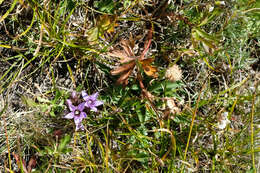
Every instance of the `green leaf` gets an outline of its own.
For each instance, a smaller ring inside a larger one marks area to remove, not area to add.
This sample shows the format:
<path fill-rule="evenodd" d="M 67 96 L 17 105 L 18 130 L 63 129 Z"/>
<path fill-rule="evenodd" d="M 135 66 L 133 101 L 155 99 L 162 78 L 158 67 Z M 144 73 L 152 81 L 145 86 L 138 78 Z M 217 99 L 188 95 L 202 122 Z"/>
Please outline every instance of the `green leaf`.
<path fill-rule="evenodd" d="M 22 101 L 28 106 L 31 107 L 35 107 L 39 105 L 34 101 L 31 99 L 27 98 L 23 96 L 21 96 Z"/>
<path fill-rule="evenodd" d="M 37 97 L 37 99 L 39 102 L 46 103 L 50 103 L 50 101 L 46 99 L 39 97 Z"/>
<path fill-rule="evenodd" d="M 75 8 L 76 5 L 74 1 L 72 0 L 66 0 L 68 1 L 67 4 L 67 8 L 70 12 L 71 11 Z"/>
<path fill-rule="evenodd" d="M 139 102 L 135 102 L 137 103 L 133 105 L 137 105 L 135 107 L 136 112 L 138 116 L 138 118 L 141 123 L 144 122 L 145 118 L 145 112 L 143 108 L 144 108 L 144 104 L 140 104 Z"/>
<path fill-rule="evenodd" d="M 49 105 L 45 104 L 38 104 L 37 106 L 40 108 L 41 112 L 45 112 L 51 107 Z"/>
<path fill-rule="evenodd" d="M 103 0 L 101 1 L 96 1 L 94 4 L 94 6 L 100 10 L 100 11 L 105 12 L 112 14 L 115 9 L 116 3 L 112 0 Z"/>
<path fill-rule="evenodd" d="M 135 90 L 139 90 L 139 88 L 137 84 L 133 84 L 131 87 L 131 89 L 137 91 Z"/>
<path fill-rule="evenodd" d="M 98 40 L 99 32 L 99 31 L 98 27 L 95 27 L 91 28 L 88 32 L 88 41 L 90 42 L 94 42 Z"/>
<path fill-rule="evenodd" d="M 148 154 L 143 152 L 141 152 L 136 155 L 136 160 L 143 163 L 147 163 L 147 162 L 149 159 L 150 158 Z"/>
<path fill-rule="evenodd" d="M 201 106 L 207 105 L 209 101 L 207 100 L 205 100 L 201 99 L 198 105 L 198 108 L 203 107 Z"/>
<path fill-rule="evenodd" d="M 175 94 L 176 89 L 181 86 L 181 84 L 177 82 L 165 81 L 157 81 L 159 82 L 155 82 L 148 90 L 157 94 L 162 94 L 164 92 L 165 95 L 168 96 L 174 96 Z"/>
<path fill-rule="evenodd" d="M 124 8 L 128 8 L 132 5 L 132 1 L 130 0 L 124 0 L 123 3 Z"/>
<path fill-rule="evenodd" d="M 55 117 L 55 113 L 52 111 L 51 110 L 50 115 L 53 117 Z"/>
<path fill-rule="evenodd" d="M 210 41 L 218 42 L 218 39 L 215 37 L 207 33 L 201 29 L 199 28 L 195 28 L 196 33 L 197 31 L 198 36 L 207 40 Z"/>
<path fill-rule="evenodd" d="M 191 121 L 182 116 L 175 116 L 174 118 L 174 122 L 178 124 L 190 123 L 189 122 Z"/>
<path fill-rule="evenodd" d="M 252 169 L 246 171 L 246 173 L 252 173 L 256 172 L 254 168 L 250 168 Z"/>
<path fill-rule="evenodd" d="M 60 90 L 56 90 L 55 95 L 55 97 L 53 101 L 51 102 L 53 103 L 57 103 L 57 102 L 60 98 L 62 95 L 61 91 Z"/>
<path fill-rule="evenodd" d="M 47 146 L 44 147 L 47 154 L 52 155 L 54 152 L 55 151 L 51 148 Z M 43 153 L 45 153 L 44 151 Z"/>
<path fill-rule="evenodd" d="M 70 143 L 71 139 L 70 135 L 66 135 L 62 140 L 61 138 L 61 141 L 58 147 L 58 151 L 63 152 L 67 151 L 68 150 L 64 150 L 67 144 L 68 145 Z"/>
<path fill-rule="evenodd" d="M 198 26 L 199 27 L 204 25 L 210 22 L 218 16 L 219 16 L 219 15 L 221 12 L 222 11 L 218 8 L 214 8 L 214 9 L 211 14 L 204 19 Z"/>

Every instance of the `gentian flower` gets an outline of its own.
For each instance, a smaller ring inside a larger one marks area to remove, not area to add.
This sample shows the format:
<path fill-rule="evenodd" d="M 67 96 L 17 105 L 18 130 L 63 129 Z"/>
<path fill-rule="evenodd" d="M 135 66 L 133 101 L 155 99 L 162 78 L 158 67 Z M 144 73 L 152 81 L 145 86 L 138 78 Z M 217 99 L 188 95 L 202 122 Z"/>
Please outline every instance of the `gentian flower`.
<path fill-rule="evenodd" d="M 70 96 L 70 98 L 69 98 L 74 105 L 80 105 L 78 104 L 82 103 L 82 99 L 79 97 L 78 92 L 74 91 L 73 91 Z"/>
<path fill-rule="evenodd" d="M 77 92 L 75 91 L 73 91 L 71 95 L 71 96 L 73 99 L 77 98 Z"/>
<path fill-rule="evenodd" d="M 68 98 L 67 103 L 71 112 L 67 114 L 64 118 L 69 119 L 74 119 L 74 120 L 76 127 L 76 132 L 79 129 L 84 130 L 84 128 L 82 124 L 81 123 L 84 118 L 86 118 L 86 113 L 83 111 L 85 106 L 85 102 L 81 103 L 77 106 L 74 106 L 71 101 L 71 99 L 70 101 Z"/>
<path fill-rule="evenodd" d="M 104 103 L 101 101 L 97 100 L 98 95 L 99 93 L 97 92 L 91 95 L 89 95 L 84 91 L 82 91 L 82 96 L 85 101 L 85 106 L 96 112 L 97 112 L 97 108 L 96 107 L 101 105 Z"/>

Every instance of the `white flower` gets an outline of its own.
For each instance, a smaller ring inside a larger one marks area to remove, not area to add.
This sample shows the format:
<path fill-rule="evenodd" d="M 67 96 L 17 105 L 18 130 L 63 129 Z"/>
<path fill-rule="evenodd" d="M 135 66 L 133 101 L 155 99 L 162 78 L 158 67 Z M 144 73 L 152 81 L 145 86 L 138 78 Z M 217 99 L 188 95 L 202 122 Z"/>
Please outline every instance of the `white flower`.
<path fill-rule="evenodd" d="M 221 6 L 222 5 L 225 5 L 225 1 L 220 1 Z"/>
<path fill-rule="evenodd" d="M 209 8 L 209 12 L 212 12 L 214 9 L 214 7 L 210 6 Z"/>
<path fill-rule="evenodd" d="M 226 128 L 226 127 L 230 122 L 230 120 L 228 118 L 228 112 L 224 112 L 222 115 L 222 118 L 221 116 L 219 123 L 218 121 L 217 128 L 218 128 L 222 130 Z"/>

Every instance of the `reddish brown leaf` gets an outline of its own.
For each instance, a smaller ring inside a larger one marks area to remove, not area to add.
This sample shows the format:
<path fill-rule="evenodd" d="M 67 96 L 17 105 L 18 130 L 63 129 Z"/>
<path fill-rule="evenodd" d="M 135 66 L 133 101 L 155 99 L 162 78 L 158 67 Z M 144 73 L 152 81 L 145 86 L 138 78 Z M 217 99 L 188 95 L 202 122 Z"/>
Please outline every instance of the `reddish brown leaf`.
<path fill-rule="evenodd" d="M 33 156 L 32 158 L 30 158 L 27 168 L 27 171 L 30 173 L 33 167 L 34 168 L 36 165 L 36 160 Z"/>
<path fill-rule="evenodd" d="M 123 50 L 113 50 L 112 52 L 108 52 L 107 55 L 114 57 L 123 58 L 128 58 L 128 57 Z"/>
<path fill-rule="evenodd" d="M 125 52 L 121 50 L 112 50 L 114 51 L 108 53 L 106 54 L 113 57 L 117 57 L 120 58 L 120 62 L 122 63 L 126 63 L 134 59 L 125 54 Z"/>
<path fill-rule="evenodd" d="M 155 97 L 155 96 L 150 93 L 150 92 L 145 89 L 142 89 L 142 98 L 147 98 L 151 101 L 154 101 Z"/>
<path fill-rule="evenodd" d="M 119 79 L 117 81 L 118 84 L 122 84 L 126 86 L 128 83 L 128 78 L 132 72 L 134 70 L 132 69 L 127 72 L 121 75 Z"/>
<path fill-rule="evenodd" d="M 134 56 L 133 47 L 132 49 L 130 41 L 126 40 L 121 40 L 121 46 L 124 50 L 125 52 L 129 57 Z"/>
<path fill-rule="evenodd" d="M 129 40 L 121 40 L 119 45 L 123 48 L 123 52 L 122 50 L 116 50 L 109 53 L 108 55 L 115 57 L 119 57 L 121 58 L 120 62 L 123 63 L 128 63 L 116 68 L 110 72 L 113 75 L 121 74 L 120 78 L 117 81 L 118 84 L 128 85 L 128 78 L 132 72 L 135 66 L 137 60 L 141 64 L 143 69 L 146 74 L 150 76 L 157 77 L 156 72 L 157 71 L 156 67 L 154 67 L 150 65 L 154 60 L 153 58 L 144 59 L 145 56 L 151 44 L 152 38 L 152 32 L 153 32 L 152 28 L 151 28 L 148 35 L 148 41 L 146 42 L 144 50 L 140 56 L 135 56 L 133 49 L 135 45 L 135 41 L 137 40 L 137 37 L 134 39 L 130 33 L 130 35 Z"/>
<path fill-rule="evenodd" d="M 148 36 L 148 41 L 146 42 L 144 52 L 143 50 L 141 57 L 140 55 L 140 60 L 143 60 L 145 56 L 145 55 L 147 52 L 151 44 L 152 40 L 152 34 L 153 32 L 152 27 L 149 31 Z"/>
<path fill-rule="evenodd" d="M 120 66 L 117 68 L 113 70 L 112 69 L 110 73 L 113 75 L 116 75 L 129 70 L 133 68 L 134 68 L 135 64 L 135 61 L 131 62 L 131 63 Z"/>

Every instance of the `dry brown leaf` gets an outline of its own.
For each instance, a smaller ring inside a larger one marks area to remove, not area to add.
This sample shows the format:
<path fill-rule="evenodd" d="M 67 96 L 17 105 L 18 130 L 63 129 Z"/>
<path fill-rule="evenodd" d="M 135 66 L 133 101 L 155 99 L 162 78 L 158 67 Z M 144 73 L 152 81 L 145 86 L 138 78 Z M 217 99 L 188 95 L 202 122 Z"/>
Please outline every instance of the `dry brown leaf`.
<path fill-rule="evenodd" d="M 112 52 L 108 52 L 107 55 L 114 57 L 123 58 L 128 58 L 128 57 L 125 53 L 124 51 L 120 50 L 113 50 Z"/>
<path fill-rule="evenodd" d="M 117 81 L 118 84 L 123 84 L 125 87 L 128 83 L 128 78 L 132 72 L 134 70 L 132 69 L 127 72 L 121 75 L 119 79 Z"/>
<path fill-rule="evenodd" d="M 133 52 L 133 46 L 132 48 L 131 44 L 134 44 L 134 40 L 133 42 L 131 38 L 130 40 L 121 40 L 120 42 L 120 46 L 124 49 L 122 50 L 116 49 L 106 54 L 113 57 L 117 57 L 120 58 L 120 63 L 126 63 L 131 61 L 135 59 L 135 56 Z"/>
<path fill-rule="evenodd" d="M 151 101 L 154 101 L 155 100 L 155 96 L 150 93 L 150 92 L 145 89 L 142 89 L 142 98 L 147 98 Z"/>
<path fill-rule="evenodd" d="M 133 51 L 135 40 L 130 36 L 129 40 L 121 40 L 120 42 L 120 46 L 124 49 L 122 50 L 114 50 L 107 54 L 113 57 L 117 57 L 120 58 L 119 62 L 124 65 L 122 65 L 114 69 L 109 72 L 113 75 L 116 75 L 121 74 L 121 75 L 117 81 L 117 84 L 123 84 L 125 87 L 128 83 L 128 78 L 131 74 L 136 64 L 135 58 L 136 60 L 137 56 L 136 58 Z M 128 64 L 123 64 L 126 63 Z"/>
<path fill-rule="evenodd" d="M 112 57 L 115 57 L 120 58 L 120 63 L 126 63 L 132 60 L 133 60 L 133 58 L 128 56 L 129 55 L 125 55 L 127 54 L 122 50 L 113 50 L 113 51 L 106 54 Z"/>
<path fill-rule="evenodd" d="M 133 57 L 126 57 L 128 58 L 124 58 L 120 60 L 120 63 L 124 64 L 122 63 L 127 63 L 136 59 Z"/>
<path fill-rule="evenodd" d="M 137 38 L 133 38 L 131 34 L 130 35 L 129 40 L 121 40 L 119 44 L 123 50 L 116 49 L 108 53 L 107 55 L 120 58 L 119 62 L 123 65 L 117 67 L 109 72 L 113 75 L 116 75 L 121 74 L 120 78 L 117 81 L 118 84 L 128 85 L 128 78 L 134 69 L 137 62 L 138 61 L 142 67 L 142 68 L 146 74 L 146 75 L 150 76 L 157 77 L 157 68 L 151 65 L 151 64 L 154 60 L 153 58 L 149 58 L 145 59 L 144 58 L 145 55 L 148 50 L 151 43 L 151 38 L 146 45 L 145 49 L 142 54 L 143 55 L 137 56 L 135 55 L 133 49 L 135 45 L 135 40 L 136 42 Z"/>
<path fill-rule="evenodd" d="M 35 167 L 37 162 L 36 161 L 35 157 L 31 157 L 33 158 L 30 158 L 27 168 L 27 170 L 29 173 L 33 170 L 31 169 Z"/>
<path fill-rule="evenodd" d="M 113 75 L 116 75 L 129 70 L 133 68 L 135 66 L 135 62 L 134 61 L 132 62 L 131 63 L 120 66 L 117 68 L 113 70 L 112 69 L 110 73 Z"/>
<path fill-rule="evenodd" d="M 126 54 L 130 57 L 135 56 L 133 51 L 133 47 L 131 47 L 131 44 L 129 40 L 121 40 L 121 46 L 124 50 Z"/>

